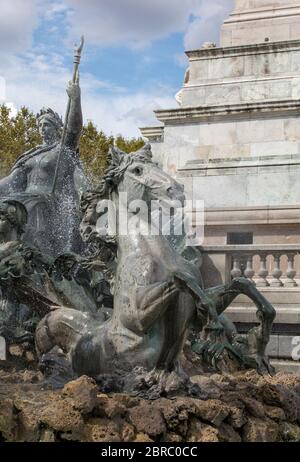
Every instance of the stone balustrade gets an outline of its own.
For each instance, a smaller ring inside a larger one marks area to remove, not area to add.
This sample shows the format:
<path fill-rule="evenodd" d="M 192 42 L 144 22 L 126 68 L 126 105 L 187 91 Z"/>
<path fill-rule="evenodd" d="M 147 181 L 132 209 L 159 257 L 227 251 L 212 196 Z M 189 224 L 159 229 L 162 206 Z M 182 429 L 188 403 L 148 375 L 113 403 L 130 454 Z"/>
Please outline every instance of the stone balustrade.
<path fill-rule="evenodd" d="M 297 278 L 297 275 L 300 280 L 300 246 L 292 245 L 228 245 L 224 246 L 205 246 L 201 247 L 202 253 L 209 256 L 218 255 L 225 255 L 226 259 L 225 270 L 226 272 L 225 279 L 227 283 L 231 279 L 243 276 L 252 281 L 257 287 L 284 288 L 291 288 L 300 287 L 300 282 Z"/>

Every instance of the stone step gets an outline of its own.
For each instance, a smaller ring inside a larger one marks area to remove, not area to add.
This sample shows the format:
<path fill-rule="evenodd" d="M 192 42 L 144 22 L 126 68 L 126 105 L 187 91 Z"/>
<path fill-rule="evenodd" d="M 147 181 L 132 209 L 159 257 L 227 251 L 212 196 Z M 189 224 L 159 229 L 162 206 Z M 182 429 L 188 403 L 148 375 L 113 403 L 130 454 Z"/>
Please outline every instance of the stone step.
<path fill-rule="evenodd" d="M 299 362 L 300 358 L 300 336 L 286 335 L 272 335 L 269 344 L 267 348 L 267 353 L 271 358 L 282 359 L 293 360 L 293 362 Z"/>
<path fill-rule="evenodd" d="M 300 362 L 292 361 L 273 360 L 271 363 L 275 368 L 277 373 L 278 372 L 293 373 L 299 375 L 300 375 Z"/>
<path fill-rule="evenodd" d="M 246 306 L 232 306 L 226 309 L 225 314 L 235 323 L 257 323 L 258 321 L 256 316 L 257 308 L 253 305 Z M 276 317 L 274 323 L 277 324 L 300 324 L 300 305 L 291 305 L 287 307 L 273 305 L 276 310 Z"/>
<path fill-rule="evenodd" d="M 275 308 L 278 307 L 285 307 L 287 308 L 297 306 L 300 308 L 300 286 L 294 288 L 290 288 L 258 287 L 259 291 L 266 297 L 269 302 L 273 304 Z M 239 306 L 255 306 L 245 295 L 239 295 L 231 305 L 232 307 Z"/>

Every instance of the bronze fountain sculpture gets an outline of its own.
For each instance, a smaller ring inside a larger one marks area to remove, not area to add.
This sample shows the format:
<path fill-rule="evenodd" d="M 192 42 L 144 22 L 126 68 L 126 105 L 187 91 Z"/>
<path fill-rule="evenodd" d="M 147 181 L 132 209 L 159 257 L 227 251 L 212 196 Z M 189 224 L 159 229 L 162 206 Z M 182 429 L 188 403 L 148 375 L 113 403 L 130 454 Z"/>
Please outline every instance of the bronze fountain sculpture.
<path fill-rule="evenodd" d="M 156 202 L 161 210 L 180 209 L 184 206 L 185 198 L 182 186 L 153 162 L 150 144 L 129 155 L 111 146 L 108 166 L 97 188 L 86 192 L 88 183 L 83 173 L 78 156 L 78 145 L 82 122 L 78 69 L 83 42 L 76 50 L 73 81 L 68 92 L 69 103 L 64 126 L 53 110 L 41 111 L 39 122 L 44 144 L 19 158 L 10 176 L 0 181 L 0 277 L 1 301 L 5 314 L 0 321 L 0 333 L 7 341 L 18 336 L 13 329 L 21 328 L 35 341 L 41 368 L 49 385 L 60 386 L 68 379 L 85 374 L 94 378 L 104 390 L 135 393 L 150 398 L 179 393 L 201 394 L 181 367 L 181 354 L 188 338 L 195 353 L 216 368 L 226 352 L 234 358 L 241 367 L 254 367 L 260 372 L 272 372 L 266 350 L 276 312 L 251 281 L 244 278 L 234 279 L 230 284 L 211 288 L 203 287 L 201 272 L 201 254 L 198 249 L 187 249 L 185 232 L 178 235 L 173 226 L 171 233 L 165 235 L 153 218 L 152 202 Z M 223 313 L 239 294 L 247 295 L 257 307 L 258 324 L 243 340 Z M 118 219 L 112 227 L 110 205 L 117 213 L 126 211 L 126 230 Z M 85 253 L 80 243 L 78 197 L 82 193 L 80 235 L 86 246 Z M 57 235 L 55 218 L 60 220 L 66 233 Z M 28 314 L 17 319 L 17 313 L 22 311 Z M 26 329 L 29 320 L 32 330 Z M 185 217 L 182 213 L 182 230 Z"/>
<path fill-rule="evenodd" d="M 233 280 L 231 284 L 205 290 L 201 285 L 201 274 L 199 268 L 181 254 L 165 235 L 143 235 L 136 225 L 136 210 L 130 206 L 131 202 L 138 199 L 149 205 L 152 200 L 158 200 L 161 205 L 176 201 L 182 204 L 184 200 L 183 188 L 152 161 L 149 144 L 139 151 L 128 155 L 114 148 L 111 149 L 109 166 L 97 190 L 85 194 L 82 199 L 83 219 L 81 225 L 81 232 L 84 239 L 115 250 L 117 261 L 114 282 L 114 309 L 110 319 L 102 323 L 96 323 L 92 315 L 65 308 L 56 310 L 45 317 L 37 327 L 36 343 L 40 356 L 46 355 L 58 347 L 64 353 L 75 375 L 90 375 L 100 382 L 118 384 L 119 389 L 144 389 L 149 391 L 149 395 L 164 394 L 180 389 L 189 382 L 180 367 L 179 357 L 193 321 L 197 318 L 206 339 L 199 349 L 205 351 L 205 344 L 217 354 L 226 347 L 233 332 L 226 333 L 226 324 L 220 316 L 238 294 L 243 293 L 252 299 L 257 307 L 261 324 L 252 334 L 252 342 L 248 355 L 259 370 L 270 369 L 269 362 L 265 352 L 276 311 L 249 280 L 242 278 Z M 128 224 L 132 231 L 127 234 L 105 235 L 96 231 L 104 228 L 107 214 L 99 204 L 99 200 L 110 199 L 118 209 L 121 194 L 126 192 L 128 200 Z M 195 352 L 200 343 L 194 345 Z"/>

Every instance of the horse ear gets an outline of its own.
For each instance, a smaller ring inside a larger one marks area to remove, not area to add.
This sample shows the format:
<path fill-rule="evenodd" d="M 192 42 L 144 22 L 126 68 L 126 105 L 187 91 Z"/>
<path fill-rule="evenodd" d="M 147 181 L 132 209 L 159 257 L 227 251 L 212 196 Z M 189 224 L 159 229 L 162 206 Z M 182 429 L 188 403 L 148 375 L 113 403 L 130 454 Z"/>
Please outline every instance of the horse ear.
<path fill-rule="evenodd" d="M 150 162 L 152 159 L 152 150 L 151 145 L 148 141 L 144 146 L 137 151 L 131 153 L 132 155 L 137 157 L 140 156 L 141 156 L 149 160 Z"/>
<path fill-rule="evenodd" d="M 114 146 L 110 146 L 108 156 L 110 164 L 115 165 L 120 165 L 123 159 L 126 154 L 118 148 Z"/>

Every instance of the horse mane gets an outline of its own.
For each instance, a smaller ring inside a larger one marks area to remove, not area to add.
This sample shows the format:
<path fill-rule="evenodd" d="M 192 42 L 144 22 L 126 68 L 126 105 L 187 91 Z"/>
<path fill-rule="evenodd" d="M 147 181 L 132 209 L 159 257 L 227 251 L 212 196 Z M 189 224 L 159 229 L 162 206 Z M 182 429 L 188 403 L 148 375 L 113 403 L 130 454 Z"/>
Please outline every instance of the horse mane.
<path fill-rule="evenodd" d="M 82 196 L 81 207 L 82 212 L 85 212 L 92 198 L 99 200 L 100 199 L 108 199 L 110 194 L 118 185 L 122 179 L 124 174 L 127 169 L 133 162 L 138 161 L 145 163 L 152 163 L 151 145 L 148 143 L 137 151 L 128 154 L 113 146 L 110 147 L 108 155 L 108 165 L 96 189 L 89 191 Z"/>
<path fill-rule="evenodd" d="M 108 199 L 113 191 L 117 189 L 118 185 L 122 179 L 125 172 L 132 163 L 138 161 L 145 163 L 152 163 L 151 145 L 147 144 L 139 150 L 128 154 L 115 147 L 111 146 L 108 155 L 108 166 L 103 175 L 98 185 L 94 190 L 90 190 L 83 194 L 81 198 L 81 202 L 80 206 L 83 217 L 80 227 L 82 237 L 84 241 L 95 244 L 99 247 L 106 246 L 116 253 L 117 247 L 115 236 L 98 236 L 96 228 L 97 222 L 97 215 L 96 210 L 98 202 L 104 199 Z"/>

